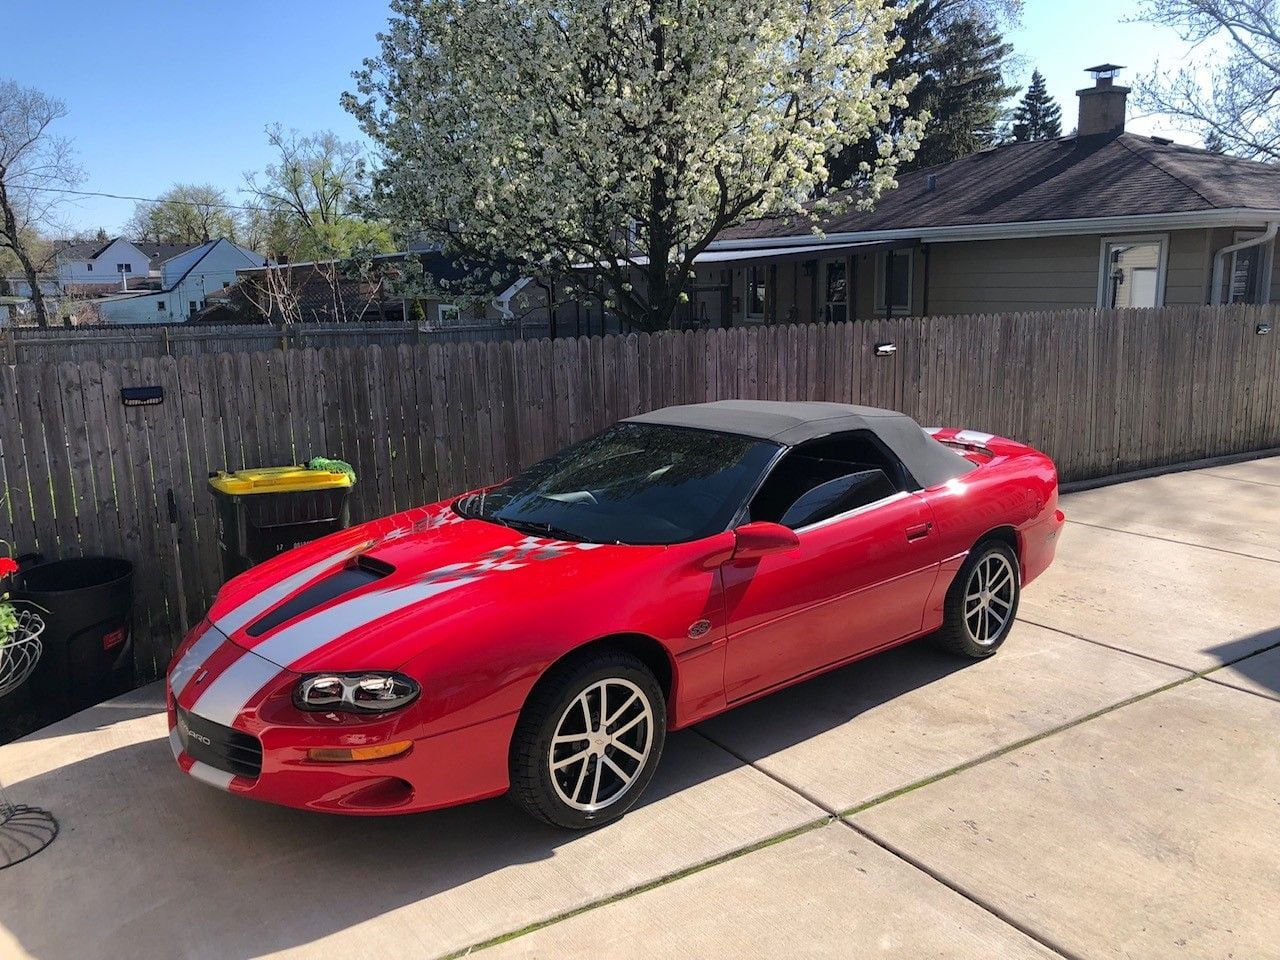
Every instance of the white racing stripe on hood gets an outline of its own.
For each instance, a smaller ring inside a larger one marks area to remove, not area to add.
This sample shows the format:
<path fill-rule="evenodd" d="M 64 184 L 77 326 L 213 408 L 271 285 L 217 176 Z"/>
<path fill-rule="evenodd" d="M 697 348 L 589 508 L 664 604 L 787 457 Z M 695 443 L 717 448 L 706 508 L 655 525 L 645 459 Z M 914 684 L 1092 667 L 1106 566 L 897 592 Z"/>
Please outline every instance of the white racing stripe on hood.
<path fill-rule="evenodd" d="M 527 560 L 552 559 L 574 549 L 587 549 L 600 545 L 550 543 L 528 537 L 517 546 L 503 546 L 489 552 L 480 560 L 450 564 L 434 569 L 408 585 L 373 591 L 343 600 L 292 623 L 262 641 L 218 677 L 194 704 L 191 713 L 229 727 L 254 695 L 286 668 L 291 669 L 301 660 L 343 636 L 398 611 L 454 589 L 494 571 L 510 571 L 524 567 Z M 306 570 L 279 584 L 292 583 L 295 588 L 308 581 Z M 308 570 L 323 570 L 333 558 Z"/>
<path fill-rule="evenodd" d="M 230 636 L 270 608 L 291 596 L 299 589 L 333 566 L 349 559 L 366 548 L 369 544 L 363 543 L 331 555 L 273 584 L 224 615 L 215 624 L 225 635 Z"/>
<path fill-rule="evenodd" d="M 319 613 L 287 626 L 253 648 L 258 656 L 277 664 L 292 665 L 342 636 L 407 607 L 461 586 L 475 577 L 465 575 L 453 580 L 415 583 L 391 589 L 364 594 L 335 604 Z"/>
<path fill-rule="evenodd" d="M 216 678 L 194 703 L 190 712 L 202 718 L 230 728 L 239 713 L 253 696 L 282 672 L 280 667 L 247 651 Z"/>
<path fill-rule="evenodd" d="M 215 628 L 209 627 L 186 652 L 170 672 L 170 689 L 177 700 L 185 686 L 223 642 L 226 638 Z"/>

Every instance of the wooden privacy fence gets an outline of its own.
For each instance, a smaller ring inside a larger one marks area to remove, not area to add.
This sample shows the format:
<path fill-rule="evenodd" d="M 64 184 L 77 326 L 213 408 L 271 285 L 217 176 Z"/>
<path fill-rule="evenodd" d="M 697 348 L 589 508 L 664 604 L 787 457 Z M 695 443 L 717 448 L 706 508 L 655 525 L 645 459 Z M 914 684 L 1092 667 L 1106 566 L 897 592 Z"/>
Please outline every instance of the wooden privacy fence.
<path fill-rule="evenodd" d="M 209 471 L 296 462 L 321 454 L 350 460 L 361 478 L 352 495 L 352 518 L 359 522 L 498 479 L 619 418 L 660 406 L 729 397 L 850 401 L 905 410 L 923 424 L 965 426 L 1025 440 L 1053 454 L 1064 479 L 1090 478 L 1153 465 L 1280 446 L 1280 333 L 1265 333 L 1278 317 L 1275 307 L 1205 307 L 909 319 L 542 341 L 316 348 L 0 366 L 0 464 L 7 497 L 0 532 L 21 554 L 35 549 L 47 557 L 103 553 L 122 555 L 136 563 L 138 655 L 143 677 L 161 672 L 182 624 L 201 617 L 221 580 Z M 124 407 L 121 387 L 162 386 L 162 404 Z"/>

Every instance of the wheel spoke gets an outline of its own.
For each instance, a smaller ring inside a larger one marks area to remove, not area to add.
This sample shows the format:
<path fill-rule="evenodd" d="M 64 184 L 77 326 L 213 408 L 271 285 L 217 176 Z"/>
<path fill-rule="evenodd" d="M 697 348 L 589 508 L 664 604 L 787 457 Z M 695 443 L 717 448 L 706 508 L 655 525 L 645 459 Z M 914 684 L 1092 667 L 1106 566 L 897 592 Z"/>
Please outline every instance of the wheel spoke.
<path fill-rule="evenodd" d="M 990 602 L 1000 604 L 1006 611 L 1010 609 L 1012 605 L 1010 601 L 998 595 L 993 595 Z"/>
<path fill-rule="evenodd" d="M 585 726 L 585 730 L 589 733 L 593 732 L 593 728 L 587 699 L 587 691 L 580 695 L 578 701 L 581 705 Z"/>
<path fill-rule="evenodd" d="M 559 770 L 575 762 L 581 761 L 585 764 L 587 759 L 591 753 L 590 749 L 586 749 L 551 763 L 551 769 L 555 771 Z"/>
<path fill-rule="evenodd" d="M 608 765 L 619 778 L 622 782 L 621 790 L 625 790 L 630 784 L 634 778 L 634 775 L 628 774 L 606 754 L 601 757 L 602 765 Z"/>
<path fill-rule="evenodd" d="M 587 772 L 590 766 L 590 762 L 583 762 L 574 788 L 570 795 L 571 802 L 577 803 L 586 779 Z"/>
<path fill-rule="evenodd" d="M 634 693 L 624 702 L 622 706 L 615 710 L 613 714 L 608 716 L 604 723 L 606 729 L 619 719 L 620 716 L 636 702 L 640 697 L 639 693 Z"/>
<path fill-rule="evenodd" d="M 1011 578 L 1011 573 L 1007 567 L 1002 567 L 990 584 L 990 588 L 993 593 L 1002 588 Z"/>
<path fill-rule="evenodd" d="M 638 761 L 643 762 L 644 758 L 644 754 L 625 743 L 616 740 L 612 743 L 612 747 L 622 752 Z"/>
<path fill-rule="evenodd" d="M 601 774 L 603 767 L 602 763 L 598 762 L 595 766 L 594 780 L 591 795 L 590 803 L 594 805 L 598 803 L 601 778 Z"/>
<path fill-rule="evenodd" d="M 616 739 L 633 728 L 648 717 L 646 713 L 640 713 L 635 717 L 628 721 L 624 726 L 613 732 L 612 736 Z"/>
<path fill-rule="evenodd" d="M 585 734 L 561 734 L 553 737 L 552 742 L 553 747 L 560 746 L 571 743 L 579 743 L 588 740 L 589 736 Z"/>

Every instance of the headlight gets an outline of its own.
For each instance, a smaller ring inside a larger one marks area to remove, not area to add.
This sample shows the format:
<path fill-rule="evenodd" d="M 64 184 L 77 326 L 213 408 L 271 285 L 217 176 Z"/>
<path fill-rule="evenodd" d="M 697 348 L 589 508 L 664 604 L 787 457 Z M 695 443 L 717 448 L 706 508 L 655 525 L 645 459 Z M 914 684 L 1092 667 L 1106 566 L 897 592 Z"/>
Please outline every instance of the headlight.
<path fill-rule="evenodd" d="M 294 690 L 294 702 L 300 709 L 317 711 L 344 710 L 379 713 L 400 709 L 412 703 L 420 693 L 420 687 L 414 680 L 401 674 L 380 672 L 361 674 L 320 674 L 304 677 Z"/>

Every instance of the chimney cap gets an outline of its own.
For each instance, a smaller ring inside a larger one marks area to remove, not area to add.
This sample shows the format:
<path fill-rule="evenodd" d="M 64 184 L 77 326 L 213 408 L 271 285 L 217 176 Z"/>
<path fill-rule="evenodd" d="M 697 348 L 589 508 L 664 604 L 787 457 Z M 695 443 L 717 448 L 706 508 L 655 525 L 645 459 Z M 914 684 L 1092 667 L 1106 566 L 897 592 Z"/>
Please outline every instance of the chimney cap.
<path fill-rule="evenodd" d="M 1093 74 L 1094 79 L 1098 79 L 1105 75 L 1113 78 L 1117 72 L 1125 68 L 1123 65 L 1118 65 L 1109 63 L 1105 63 L 1094 66 L 1085 69 L 1085 72 Z"/>

